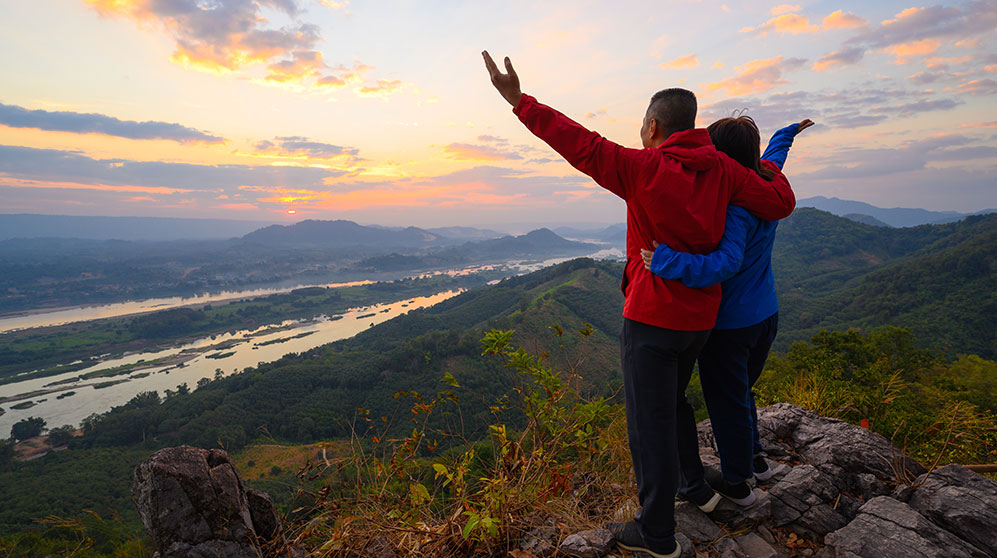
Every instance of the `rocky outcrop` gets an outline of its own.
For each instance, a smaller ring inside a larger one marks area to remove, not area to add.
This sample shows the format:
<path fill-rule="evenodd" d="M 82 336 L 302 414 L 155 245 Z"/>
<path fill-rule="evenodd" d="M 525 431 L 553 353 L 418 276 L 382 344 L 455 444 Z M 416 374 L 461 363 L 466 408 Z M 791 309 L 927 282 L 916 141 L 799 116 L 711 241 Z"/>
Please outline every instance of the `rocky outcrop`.
<path fill-rule="evenodd" d="M 188 446 L 181 446 L 158 451 L 136 468 L 132 488 L 132 495 L 142 520 L 156 547 L 160 558 L 255 558 L 261 555 L 260 544 L 271 542 L 282 535 L 280 521 L 269 496 L 259 492 L 245 490 L 233 463 L 225 452 L 220 450 L 206 450 Z M 289 549 L 291 555 L 304 553 Z"/>
<path fill-rule="evenodd" d="M 784 403 L 758 410 L 763 446 L 780 472 L 754 488 L 758 501 L 745 509 L 725 500 L 707 515 L 688 502 L 676 503 L 677 538 L 683 547 L 682 558 L 883 558 L 931 557 L 980 558 L 997 555 L 997 483 L 955 464 L 929 472 L 874 432 Z M 268 495 L 244 488 L 232 462 L 224 452 L 183 446 L 159 451 L 136 469 L 132 492 L 141 516 L 158 549 L 159 558 L 236 558 L 274 555 L 273 548 L 281 548 L 279 556 L 304 556 L 303 552 L 284 543 L 280 520 Z M 535 558 L 570 556 L 601 558 L 617 551 L 607 530 L 589 530 L 560 538 L 562 526 L 554 519 L 525 533 L 511 555 Z M 708 420 L 699 429 L 703 465 L 719 473 L 719 465 Z M 384 537 L 370 542 L 363 555 L 386 558 L 398 556 Z M 614 521 L 628 521 L 638 509 L 635 502 L 627 502 L 615 513 Z M 628 489 L 617 485 L 609 490 L 625 495 Z M 262 554 L 261 543 L 270 551 Z"/>
<path fill-rule="evenodd" d="M 746 509 L 724 500 L 708 515 L 689 503 L 676 504 L 677 531 L 697 558 L 787 558 L 799 556 L 822 558 L 900 558 L 929 557 L 978 558 L 997 555 L 997 483 L 955 464 L 927 473 L 922 466 L 892 446 L 888 440 L 875 432 L 787 404 L 779 404 L 759 410 L 759 424 L 763 447 L 772 459 L 769 465 L 783 468 L 771 479 L 754 487 L 758 501 Z M 700 453 L 704 466 L 720 474 L 709 420 L 699 424 Z M 617 512 L 616 522 L 632 517 L 638 506 L 630 501 Z"/>

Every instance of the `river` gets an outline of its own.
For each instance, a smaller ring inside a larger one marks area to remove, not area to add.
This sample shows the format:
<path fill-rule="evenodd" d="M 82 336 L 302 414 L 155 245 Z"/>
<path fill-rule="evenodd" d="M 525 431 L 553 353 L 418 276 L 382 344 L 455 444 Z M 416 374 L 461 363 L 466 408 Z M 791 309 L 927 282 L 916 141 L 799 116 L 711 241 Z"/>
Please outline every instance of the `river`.
<path fill-rule="evenodd" d="M 86 417 L 125 403 L 140 392 L 174 390 L 184 382 L 192 391 L 201 378 L 214 378 L 218 368 L 226 375 L 278 359 L 291 352 L 302 352 L 327 343 L 351 337 L 372 326 L 417 308 L 430 306 L 456 295 L 454 290 L 430 296 L 354 309 L 333 317 L 324 316 L 305 321 L 268 324 L 257 329 L 221 334 L 166 349 L 111 358 L 91 367 L 59 375 L 0 385 L 0 407 L 6 412 L 0 415 L 0 437 L 8 437 L 13 424 L 27 417 L 43 417 L 49 429 L 64 425 L 78 425 Z M 157 298 L 93 306 L 28 312 L 0 319 L 0 334 L 10 331 L 131 315 L 180 307 L 272 295 L 306 287 L 338 287 L 371 284 L 371 279 L 346 283 L 324 283 L 208 293 L 190 297 Z M 506 277 L 531 272 L 572 259 L 568 256 L 543 260 L 511 261 L 417 274 L 413 278 L 443 274 L 462 275 L 487 271 Z M 605 249 L 588 256 L 597 259 L 622 257 L 618 249 Z M 80 379 L 82 375 L 119 368 L 116 375 Z M 12 408 L 28 402 L 34 405 L 21 409 Z"/>
<path fill-rule="evenodd" d="M 48 428 L 66 425 L 77 425 L 90 414 L 108 411 L 112 406 L 122 405 L 140 392 L 174 390 L 184 382 L 192 391 L 202 378 L 214 378 L 218 368 L 226 375 L 266 362 L 274 361 L 289 353 L 298 353 L 335 341 L 351 337 L 372 326 L 404 314 L 413 309 L 431 306 L 456 295 L 458 291 L 448 291 L 429 296 L 353 309 L 339 315 L 300 322 L 291 321 L 269 325 L 253 330 L 245 330 L 208 337 L 182 345 L 152 352 L 137 353 L 104 361 L 92 367 L 60 375 L 34 379 L 0 386 L 0 399 L 17 398 L 0 404 L 6 412 L 0 416 L 0 437 L 9 437 L 12 424 L 28 417 L 39 417 L 45 420 Z M 106 370 L 127 365 L 140 365 L 123 375 L 79 380 L 80 376 L 92 372 Z M 35 403 L 29 408 L 13 410 L 12 405 L 28 401 Z M 125 380 L 99 389 L 94 385 Z M 47 392 L 24 398 L 27 393 Z"/>
<path fill-rule="evenodd" d="M 174 308 L 245 299 L 287 293 L 299 288 L 318 287 L 331 288 L 371 284 L 376 281 L 368 279 L 341 283 L 314 283 L 274 286 L 235 291 L 225 291 L 188 296 L 163 297 L 87 306 L 23 311 L 0 317 L 0 334 L 11 331 L 34 328 L 54 326 L 86 321 L 119 317 Z M 559 257 L 543 260 L 520 260 L 470 266 L 462 268 L 421 273 L 405 278 L 420 278 L 443 274 L 452 275 L 464 275 L 485 271 L 500 271 L 506 277 L 534 271 L 569 260 L 574 257 Z M 594 259 L 621 258 L 623 254 L 617 249 L 603 249 L 587 256 Z M 386 280 L 398 279 L 397 275 Z"/>

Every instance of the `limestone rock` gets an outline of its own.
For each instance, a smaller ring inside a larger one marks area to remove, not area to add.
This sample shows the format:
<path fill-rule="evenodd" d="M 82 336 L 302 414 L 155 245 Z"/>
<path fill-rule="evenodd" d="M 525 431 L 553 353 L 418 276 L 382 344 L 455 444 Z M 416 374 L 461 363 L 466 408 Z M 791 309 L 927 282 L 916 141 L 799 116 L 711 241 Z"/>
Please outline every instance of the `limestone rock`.
<path fill-rule="evenodd" d="M 723 498 L 711 514 L 710 517 L 731 529 L 739 529 L 749 526 L 753 526 L 769 519 L 772 514 L 772 499 L 768 493 L 756 488 L 754 492 L 757 500 L 750 506 L 741 506 Z"/>
<path fill-rule="evenodd" d="M 774 548 L 760 536 L 753 532 L 747 534 L 734 539 L 737 544 L 748 558 L 776 558 L 777 554 Z"/>
<path fill-rule="evenodd" d="M 233 463 L 225 452 L 220 450 L 206 450 L 188 446 L 181 446 L 158 451 L 136 468 L 132 488 L 132 495 L 142 520 L 162 558 L 254 558 L 260 554 L 255 542 L 272 539 L 280 530 L 279 520 L 268 496 L 258 493 L 247 496 Z"/>
<path fill-rule="evenodd" d="M 675 536 L 677 542 L 681 550 L 679 558 L 695 558 L 696 556 L 695 548 L 693 542 L 680 532 L 677 532 Z"/>
<path fill-rule="evenodd" d="M 532 552 L 536 557 L 544 558 L 553 555 L 557 547 L 557 532 L 556 528 L 548 527 L 536 527 L 525 534 L 520 540 L 519 549 L 523 551 Z"/>
<path fill-rule="evenodd" d="M 939 469 L 917 480 L 923 484 L 912 491 L 909 501 L 910 506 L 935 523 L 992 556 L 997 556 L 997 483 L 954 463 Z"/>
<path fill-rule="evenodd" d="M 696 506 L 690 502 L 676 502 L 675 509 L 676 531 L 683 534 L 696 543 L 711 542 L 722 537 L 724 533 L 711 519 Z"/>
<path fill-rule="evenodd" d="M 908 505 L 886 496 L 880 496 L 871 500 L 861 507 L 860 512 L 851 523 L 825 537 L 826 547 L 818 554 L 822 557 L 852 558 L 985 558 L 987 554 L 937 526 L 923 517 Z"/>
<path fill-rule="evenodd" d="M 614 540 L 612 535 L 608 530 L 602 529 L 584 531 L 570 535 L 563 540 L 559 546 L 558 551 L 566 555 L 581 558 L 601 558 L 607 555 L 615 546 Z"/>
<path fill-rule="evenodd" d="M 888 493 L 897 481 L 896 468 L 903 468 L 915 475 L 923 474 L 925 470 L 920 464 L 896 450 L 886 438 L 872 431 L 835 419 L 828 418 L 790 404 L 780 403 L 758 410 L 758 423 L 763 446 L 770 454 L 777 455 L 779 451 L 794 453 L 829 476 L 840 490 L 852 492 L 866 498 Z"/>
<path fill-rule="evenodd" d="M 818 540 L 827 533 L 847 525 L 848 519 L 831 506 L 838 498 L 840 493 L 830 478 L 811 465 L 802 465 L 794 468 L 767 492 L 773 500 L 772 507 L 773 525 L 778 526 L 790 525 L 797 533 Z"/>

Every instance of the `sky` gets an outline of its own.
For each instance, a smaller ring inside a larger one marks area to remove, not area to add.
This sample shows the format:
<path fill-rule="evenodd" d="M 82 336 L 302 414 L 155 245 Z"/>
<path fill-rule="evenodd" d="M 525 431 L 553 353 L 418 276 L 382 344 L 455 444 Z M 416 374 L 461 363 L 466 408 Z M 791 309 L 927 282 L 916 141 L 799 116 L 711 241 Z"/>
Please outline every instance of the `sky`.
<path fill-rule="evenodd" d="M 619 144 L 640 147 L 639 128 L 651 94 L 666 87 L 685 87 L 699 96 L 699 127 L 743 109 L 758 122 L 764 140 L 782 126 L 808 117 L 818 123 L 798 137 L 784 169 L 799 199 L 819 195 L 867 202 L 882 207 L 912 207 L 970 212 L 997 206 L 997 0 L 917 4 L 888 1 L 721 2 L 686 0 L 650 2 L 505 2 L 318 0 L 36 0 L 0 3 L 0 213 L 219 218 L 292 222 L 307 218 L 422 226 L 482 226 L 509 223 L 613 223 L 624 221 L 624 203 L 572 168 L 522 126 L 490 83 L 479 52 L 512 57 L 524 91 Z"/>

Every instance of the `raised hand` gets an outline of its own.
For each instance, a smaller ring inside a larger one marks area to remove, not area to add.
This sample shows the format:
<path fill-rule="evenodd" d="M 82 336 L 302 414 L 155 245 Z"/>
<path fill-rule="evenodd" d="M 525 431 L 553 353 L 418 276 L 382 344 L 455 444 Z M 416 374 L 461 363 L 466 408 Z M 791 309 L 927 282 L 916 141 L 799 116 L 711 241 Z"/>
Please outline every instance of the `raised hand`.
<path fill-rule="evenodd" d="M 797 133 L 801 132 L 806 129 L 814 125 L 815 124 L 812 120 L 808 119 L 805 119 L 798 123 L 798 129 Z"/>
<path fill-rule="evenodd" d="M 513 107 L 517 106 L 522 96 L 519 79 L 513 67 L 509 58 L 505 57 L 504 62 L 507 73 L 503 75 L 487 51 L 483 51 L 482 55 L 492 83 L 499 92 Z"/>

